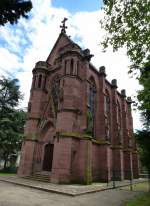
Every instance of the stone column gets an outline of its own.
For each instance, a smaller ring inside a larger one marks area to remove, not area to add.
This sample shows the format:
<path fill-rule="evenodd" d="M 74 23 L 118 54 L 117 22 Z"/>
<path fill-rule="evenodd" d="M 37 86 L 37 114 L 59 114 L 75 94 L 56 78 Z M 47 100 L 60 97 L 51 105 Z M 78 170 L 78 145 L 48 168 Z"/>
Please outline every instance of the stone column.
<path fill-rule="evenodd" d="M 54 183 L 69 183 L 71 180 L 70 171 L 71 173 L 71 151 L 72 139 L 68 137 L 65 137 L 57 136 L 54 143 L 54 147 L 53 160 L 51 176 L 51 182 Z"/>
<path fill-rule="evenodd" d="M 131 179 L 132 178 L 133 180 L 133 167 L 132 156 L 132 152 L 128 149 L 126 150 L 124 150 L 124 175 L 125 179 Z"/>
<path fill-rule="evenodd" d="M 132 154 L 133 159 L 132 157 L 133 161 L 133 164 L 132 162 L 133 166 L 133 178 L 139 178 L 139 160 L 137 151 L 133 151 Z"/>
<path fill-rule="evenodd" d="M 18 171 L 18 176 L 22 177 L 27 176 L 28 176 L 32 175 L 33 171 L 34 163 L 34 154 L 36 142 L 32 140 L 26 140 L 22 145 L 21 156 L 20 163 Z"/>
<path fill-rule="evenodd" d="M 119 146 L 117 147 L 114 146 L 112 149 L 113 160 L 113 164 L 112 167 L 113 165 L 112 171 L 113 169 L 113 179 L 116 180 L 122 180 L 124 179 L 124 175 L 123 170 L 124 170 L 123 159 L 123 152 L 121 146 L 119 149 Z"/>

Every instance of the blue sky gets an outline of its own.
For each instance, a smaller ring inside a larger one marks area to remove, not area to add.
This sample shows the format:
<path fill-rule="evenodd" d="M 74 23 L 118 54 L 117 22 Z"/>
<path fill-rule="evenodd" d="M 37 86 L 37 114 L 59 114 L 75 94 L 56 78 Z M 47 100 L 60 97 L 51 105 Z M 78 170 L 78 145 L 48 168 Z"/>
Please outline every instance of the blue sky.
<path fill-rule="evenodd" d="M 89 48 L 94 56 L 92 59 L 92 63 L 98 68 L 103 65 L 106 67 L 107 79 L 110 81 L 115 78 L 118 80 L 118 90 L 126 88 L 128 96 L 135 96 L 139 86 L 136 80 L 129 78 L 127 73 L 128 71 L 129 60 L 126 55 L 126 49 L 120 49 L 117 53 L 113 53 L 111 48 L 108 49 L 106 53 L 103 53 L 99 42 L 104 38 L 105 31 L 101 29 L 99 21 L 103 16 L 103 12 L 100 5 L 102 1 L 98 0 L 51 0 L 32 0 L 33 4 L 33 8 L 30 14 L 30 18 L 28 20 L 21 18 L 18 22 L 18 24 L 11 26 L 8 22 L 4 27 L 0 27 L 0 76 L 9 74 L 19 79 L 22 93 L 24 94 L 24 100 L 21 104 L 21 107 L 27 107 L 29 97 L 32 78 L 32 70 L 34 67 L 36 62 L 42 60 L 46 60 L 60 32 L 60 24 L 64 17 L 69 18 L 66 23 L 68 27 L 67 32 L 71 39 L 77 43 L 83 48 Z M 134 122 L 135 128 L 140 128 L 139 120 L 139 116 L 138 112 L 134 112 Z"/>
<path fill-rule="evenodd" d="M 88 11 L 89 12 L 99 10 L 99 9 L 102 5 L 103 0 L 52 0 L 52 6 L 57 7 L 57 8 L 62 7 L 68 10 L 72 13 L 84 11 Z"/>

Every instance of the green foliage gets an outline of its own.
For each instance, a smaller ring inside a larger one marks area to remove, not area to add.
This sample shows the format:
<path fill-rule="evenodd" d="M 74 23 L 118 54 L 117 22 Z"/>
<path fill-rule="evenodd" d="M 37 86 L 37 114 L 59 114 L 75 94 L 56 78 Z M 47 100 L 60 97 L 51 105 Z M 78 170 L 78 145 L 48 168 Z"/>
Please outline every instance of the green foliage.
<path fill-rule="evenodd" d="M 150 204 L 150 197 L 149 193 L 144 193 L 146 194 L 143 194 L 134 199 L 129 201 L 125 206 L 149 206 Z"/>
<path fill-rule="evenodd" d="M 13 176 L 11 175 L 16 175 L 16 171 L 15 173 L 13 172 L 6 172 L 8 171 L 4 172 L 3 173 L 0 169 L 0 176 L 11 176 L 9 175 Z"/>
<path fill-rule="evenodd" d="M 25 18 L 28 18 L 27 14 L 32 8 L 32 4 L 30 0 L 0 0 L 0 25 L 4 26 L 7 22 L 10 22 L 12 24 L 17 23 L 18 20 L 21 16 Z"/>
<path fill-rule="evenodd" d="M 139 79 L 139 83 L 143 86 L 143 90 L 142 88 L 138 93 L 138 96 L 137 97 L 140 103 L 139 109 L 141 110 L 143 119 L 143 124 L 145 128 L 149 129 L 150 127 L 150 66 L 148 67 L 149 66 L 145 67 L 141 73 L 141 75 Z"/>
<path fill-rule="evenodd" d="M 9 109 L 11 111 L 13 107 L 14 107 L 18 106 L 19 102 L 19 99 L 22 99 L 22 96 L 19 90 L 18 80 L 16 79 L 8 79 L 10 78 L 6 79 L 5 77 L 2 77 L 0 80 L 0 114 L 2 115 L 1 117 L 5 116 L 5 111 L 6 113 Z"/>
<path fill-rule="evenodd" d="M 139 82 L 142 86 L 144 88 L 140 90 L 137 97 L 140 104 L 139 108 L 141 112 L 143 120 L 144 131 L 138 131 L 136 137 L 139 145 L 142 163 L 146 166 L 150 173 L 150 112 L 150 1 L 144 0 L 135 0 L 137 1 L 129 0 L 103 0 L 104 4 L 104 17 L 101 21 L 101 25 L 106 31 L 106 35 L 104 40 L 102 43 L 104 50 L 110 45 L 112 46 L 114 51 L 117 51 L 119 48 L 124 47 L 127 49 L 127 54 L 131 61 L 130 70 L 129 72 L 138 71 L 139 77 Z"/>
<path fill-rule="evenodd" d="M 146 64 L 150 62 L 150 1 L 143 0 L 137 0 L 135 1 L 131 0 L 125 1 L 127 0 L 104 0 L 104 19 L 101 20 L 102 27 L 106 30 L 106 35 L 103 44 L 105 50 L 109 45 L 112 45 L 115 52 L 119 48 L 125 46 L 127 49 L 127 55 L 129 56 L 132 63 L 131 70 L 144 68 Z"/>
<path fill-rule="evenodd" d="M 145 182 L 139 182 L 135 184 L 132 185 L 133 192 L 134 191 L 138 191 L 147 192 L 149 191 L 149 182 L 147 181 L 143 181 Z M 131 190 L 131 186 L 130 185 L 126 186 L 125 186 L 119 189 L 126 190 L 130 191 Z"/>
<path fill-rule="evenodd" d="M 11 176 L 16 174 L 17 172 L 17 167 L 13 166 L 9 166 L 11 167 L 8 167 L 4 169 L 0 170 L 0 176 L 10 176 L 11 174 Z"/>
<path fill-rule="evenodd" d="M 19 100 L 23 98 L 19 90 L 18 81 L 17 79 L 7 79 L 4 77 L 0 79 L 0 151 L 1 159 L 2 157 L 5 161 L 5 166 L 6 168 L 6 164 L 10 155 L 17 152 L 20 148 L 23 136 L 23 128 L 24 126 L 26 113 L 22 110 L 16 109 L 14 108 L 19 105 Z"/>
<path fill-rule="evenodd" d="M 146 167 L 150 175 L 150 129 L 149 131 L 147 130 L 143 130 L 141 131 L 137 131 L 136 135 L 135 135 L 137 142 L 139 146 L 140 157 L 143 165 L 144 166 Z"/>

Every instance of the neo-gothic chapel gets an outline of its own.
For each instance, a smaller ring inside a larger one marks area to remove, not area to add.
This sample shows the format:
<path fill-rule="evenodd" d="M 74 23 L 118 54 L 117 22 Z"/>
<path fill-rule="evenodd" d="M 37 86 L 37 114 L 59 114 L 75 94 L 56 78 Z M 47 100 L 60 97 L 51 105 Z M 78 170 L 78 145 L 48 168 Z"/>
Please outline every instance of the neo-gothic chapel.
<path fill-rule="evenodd" d="M 113 179 L 119 180 L 128 179 L 132 177 L 137 179 L 139 170 L 137 149 L 135 141 L 133 137 L 133 128 L 131 110 L 131 98 L 127 98 L 125 90 L 122 90 L 121 93 L 117 91 L 117 82 L 114 78 L 110 84 L 106 78 L 105 67 L 100 67 L 98 71 L 90 62 L 93 55 L 91 55 L 89 49 L 82 50 L 79 45 L 73 42 L 66 33 L 65 19 L 62 21 L 61 32 L 53 48 L 46 61 L 41 61 L 37 62 L 33 71 L 33 77 L 28 109 L 28 115 L 25 130 L 25 139 L 22 146 L 21 159 L 18 171 L 18 175 L 23 177 L 28 176 L 40 177 L 54 183 L 68 183 L 72 182 L 89 184 L 93 181 L 109 181 Z"/>

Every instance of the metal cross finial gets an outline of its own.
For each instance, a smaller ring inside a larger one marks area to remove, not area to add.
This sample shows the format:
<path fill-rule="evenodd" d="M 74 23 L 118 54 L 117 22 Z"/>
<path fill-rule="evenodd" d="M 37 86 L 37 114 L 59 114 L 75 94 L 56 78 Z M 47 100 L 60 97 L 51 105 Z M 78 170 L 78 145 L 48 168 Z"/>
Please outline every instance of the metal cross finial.
<path fill-rule="evenodd" d="M 68 28 L 65 24 L 68 19 L 66 18 L 65 17 L 61 23 L 63 24 L 61 25 L 60 26 L 61 29 L 62 27 L 61 32 L 66 33 L 66 29 Z"/>

